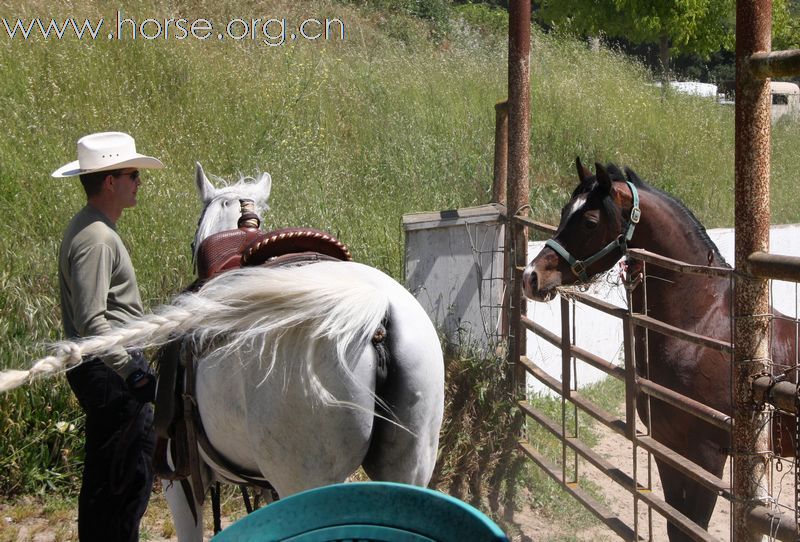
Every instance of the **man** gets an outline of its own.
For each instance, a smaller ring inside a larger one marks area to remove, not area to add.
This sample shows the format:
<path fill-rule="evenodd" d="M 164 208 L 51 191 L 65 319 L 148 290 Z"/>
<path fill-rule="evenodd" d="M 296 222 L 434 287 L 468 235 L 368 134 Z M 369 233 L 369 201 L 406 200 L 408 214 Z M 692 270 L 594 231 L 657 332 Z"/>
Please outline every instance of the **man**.
<path fill-rule="evenodd" d="M 158 159 L 136 153 L 134 138 L 124 133 L 108 132 L 88 135 L 77 141 L 78 159 L 54 171 L 52 177 L 63 178 L 79 176 L 87 197 L 87 205 L 74 216 L 66 229 L 59 252 L 59 279 L 63 327 L 68 338 L 86 337 L 106 333 L 114 326 L 142 315 L 142 305 L 134 270 L 128 253 L 115 229 L 124 209 L 134 207 L 140 182 L 140 170 L 165 167 Z M 155 394 L 155 380 L 141 352 L 120 350 L 101 358 L 87 359 L 66 374 L 69 383 L 86 415 L 85 428 L 85 460 L 79 501 L 78 528 L 80 542 L 137 541 L 140 521 L 148 503 L 153 481 L 151 459 L 154 440 L 151 403 Z"/>

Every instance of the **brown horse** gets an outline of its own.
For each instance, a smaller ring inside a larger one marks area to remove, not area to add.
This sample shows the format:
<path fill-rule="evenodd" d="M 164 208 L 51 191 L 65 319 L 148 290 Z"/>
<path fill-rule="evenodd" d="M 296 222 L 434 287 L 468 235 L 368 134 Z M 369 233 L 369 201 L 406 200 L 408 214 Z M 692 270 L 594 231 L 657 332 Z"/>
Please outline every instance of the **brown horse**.
<path fill-rule="evenodd" d="M 729 267 L 699 221 L 682 203 L 645 183 L 627 167 L 624 175 L 613 163 L 605 167 L 597 163 L 595 176 L 577 160 L 580 183 L 563 209 L 560 224 L 555 235 L 526 268 L 523 278 L 525 296 L 535 301 L 545 301 L 553 297 L 558 286 L 590 281 L 592 277 L 608 270 L 618 261 L 626 247 L 643 249 L 674 259 L 694 264 Z M 728 279 L 682 274 L 650 265 L 647 271 L 647 308 L 641 285 L 633 291 L 633 310 L 686 330 L 725 341 L 731 341 L 731 287 Z M 731 360 L 727 354 L 651 332 L 646 343 L 643 329 L 638 327 L 635 336 L 637 373 L 725 413 L 731 414 Z M 654 438 L 717 476 L 721 476 L 730 446 L 730 434 L 656 399 L 651 399 L 651 433 Z M 658 459 L 657 463 L 666 501 L 706 530 L 718 496 Z M 774 361 L 795 360 L 795 323 L 777 319 L 773 323 L 771 348 Z M 674 525 L 668 524 L 668 535 L 672 542 L 691 539 Z M 792 448 L 789 427 L 788 417 L 781 434 L 784 448 Z M 641 393 L 637 400 L 637 410 L 642 420 L 646 419 L 646 403 Z M 645 343 L 650 365 L 645 368 Z M 783 454 L 788 455 L 794 450 L 784 449 Z"/>

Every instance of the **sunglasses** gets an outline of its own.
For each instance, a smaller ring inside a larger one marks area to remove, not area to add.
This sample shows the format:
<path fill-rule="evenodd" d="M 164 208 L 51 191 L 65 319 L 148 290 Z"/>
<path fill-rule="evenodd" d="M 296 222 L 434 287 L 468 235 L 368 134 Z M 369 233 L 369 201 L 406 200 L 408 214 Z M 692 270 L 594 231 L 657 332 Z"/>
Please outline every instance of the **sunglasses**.
<path fill-rule="evenodd" d="M 127 173 L 119 173 L 114 176 L 116 177 L 129 176 L 132 181 L 136 181 L 140 177 L 140 173 L 138 170 L 133 172 Z"/>

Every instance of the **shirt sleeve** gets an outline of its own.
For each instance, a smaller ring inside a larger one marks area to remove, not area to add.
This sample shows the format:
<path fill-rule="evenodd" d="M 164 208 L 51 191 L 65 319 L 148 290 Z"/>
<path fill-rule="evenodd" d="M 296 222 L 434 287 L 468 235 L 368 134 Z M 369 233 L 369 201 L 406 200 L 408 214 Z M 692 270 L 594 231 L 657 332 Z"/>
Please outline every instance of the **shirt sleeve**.
<path fill-rule="evenodd" d="M 104 244 L 95 244 L 79 252 L 72 261 L 71 278 L 71 288 L 73 296 L 75 327 L 81 337 L 87 337 L 105 334 L 111 331 L 112 327 L 106 318 L 107 302 L 114 262 L 114 253 L 112 248 Z M 118 348 L 100 359 L 124 378 L 135 370 L 128 354 L 123 348 Z"/>

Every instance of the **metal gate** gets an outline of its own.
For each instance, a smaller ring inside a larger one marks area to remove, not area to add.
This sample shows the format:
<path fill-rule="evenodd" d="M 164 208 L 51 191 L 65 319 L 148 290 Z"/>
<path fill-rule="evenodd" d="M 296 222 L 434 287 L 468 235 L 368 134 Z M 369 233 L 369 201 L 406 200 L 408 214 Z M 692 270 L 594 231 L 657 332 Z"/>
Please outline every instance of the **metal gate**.
<path fill-rule="evenodd" d="M 729 482 L 702 469 L 649 437 L 646 421 L 638 423 L 645 428 L 638 430 L 635 403 L 637 393 L 658 399 L 692 414 L 715 427 L 731 431 L 734 424 L 731 417 L 636 374 L 632 339 L 634 327 L 644 327 L 651 333 L 660 333 L 722 352 L 732 358 L 734 350 L 731 344 L 676 328 L 643 314 L 638 314 L 578 292 L 570 291 L 569 298 L 561 297 L 561 336 L 557 335 L 523 315 L 520 319 L 519 334 L 527 329 L 562 350 L 561 380 L 551 377 L 533 360 L 521 355 L 518 364 L 563 398 L 562 421 L 555 421 L 523 399 L 519 401 L 521 411 L 562 441 L 561 465 L 553 462 L 526 440 L 519 441 L 521 450 L 624 540 L 637 540 L 643 531 L 639 525 L 625 525 L 614 512 L 580 488 L 578 458 L 586 461 L 631 493 L 634 512 L 642 505 L 653 509 L 697 540 L 717 540 L 652 493 L 649 471 L 641 474 L 633 466 L 633 475 L 626 474 L 618 465 L 613 465 L 579 439 L 577 411 L 581 411 L 630 441 L 634 459 L 640 449 L 659 458 L 729 501 L 750 503 L 744 515 L 749 521 L 748 528 L 781 540 L 798 540 L 796 492 L 800 486 L 795 478 L 792 498 L 780 501 L 773 495 L 747 495 L 735 490 Z M 569 308 L 571 303 L 580 303 L 621 320 L 624 332 L 624 363 L 622 367 L 574 344 L 573 328 Z M 575 358 L 625 383 L 625 415 L 617 416 L 595 405 L 578 391 L 574 380 Z M 788 381 L 782 382 L 764 374 L 755 379 L 752 373 L 748 378 L 747 400 L 752 412 L 756 405 L 773 404 L 765 415 L 770 416 L 780 411 L 797 414 L 797 386 Z M 736 274 L 735 270 L 693 265 L 658 256 L 641 250 L 631 249 L 627 253 L 649 266 L 661 266 L 678 272 L 719 277 L 734 282 Z M 800 258 L 758 255 L 753 258 L 754 273 L 784 280 L 800 281 Z M 772 454 L 760 453 L 765 462 L 782 462 L 786 470 L 794 469 L 794 477 L 800 473 L 797 466 Z M 513 220 L 522 226 L 545 232 L 550 229 L 518 216 Z M 764 490 L 768 484 L 761 482 L 757 487 Z M 645 532 L 653 533 L 651 522 Z M 800 330 L 796 316 L 791 319 Z M 769 272 L 762 266 L 768 261 Z M 730 448 L 736 450 L 738 445 L 734 443 Z"/>
<path fill-rule="evenodd" d="M 624 540 L 640 539 L 638 520 L 628 526 L 611 510 L 577 485 L 579 456 L 631 492 L 634 509 L 644 506 L 661 514 L 695 540 L 715 540 L 709 534 L 650 491 L 650 482 L 640 482 L 634 460 L 633 476 L 623 473 L 578 438 L 577 411 L 584 411 L 602 424 L 629 439 L 636 455 L 638 448 L 658 457 L 733 503 L 731 534 L 733 540 L 756 540 L 765 534 L 780 540 L 800 539 L 796 484 L 792 513 L 781 513 L 764 494 L 766 483 L 769 417 L 777 408 L 797 416 L 798 388 L 793 384 L 780 388 L 771 377 L 756 377 L 769 371 L 768 335 L 771 324 L 769 278 L 800 282 L 800 258 L 769 255 L 769 218 L 770 132 L 769 77 L 800 75 L 800 50 L 771 52 L 771 0 L 738 1 L 736 11 L 736 223 L 735 270 L 695 266 L 632 250 L 630 254 L 650 265 L 669 267 L 676 271 L 726 277 L 734 288 L 734 345 L 681 330 L 646 316 L 615 307 L 580 293 L 571 293 L 571 298 L 623 321 L 625 364 L 622 368 L 571 343 L 568 300 L 562 298 L 562 336 L 552 334 L 526 317 L 526 306 L 521 293 L 521 275 L 526 263 L 527 229 L 550 233 L 554 230 L 527 218 L 528 174 L 530 0 L 510 2 L 508 133 L 508 186 L 506 202 L 510 218 L 507 242 L 512 281 L 509 298 L 509 357 L 515 368 L 517 392 L 523 397 L 526 374 L 533 375 L 562 396 L 562 420 L 555 422 L 522 399 L 519 404 L 521 411 L 560 439 L 562 448 L 560 466 L 547 458 L 529 443 L 521 440 L 520 449 Z M 731 356 L 735 391 L 733 418 L 636 375 L 632 347 L 633 328 L 637 326 L 716 349 Z M 705 471 L 659 443 L 637 428 L 635 405 L 637 394 L 658 398 L 732 433 L 732 484 Z M 626 405 L 624 418 L 616 416 L 595 406 L 571 386 L 572 362 L 577 358 L 625 382 Z M 524 355 L 526 328 L 562 349 L 562 380 L 555 380 Z M 567 408 L 574 416 L 570 431 L 567 422 Z M 796 483 L 800 482 L 800 470 L 795 466 Z"/>

